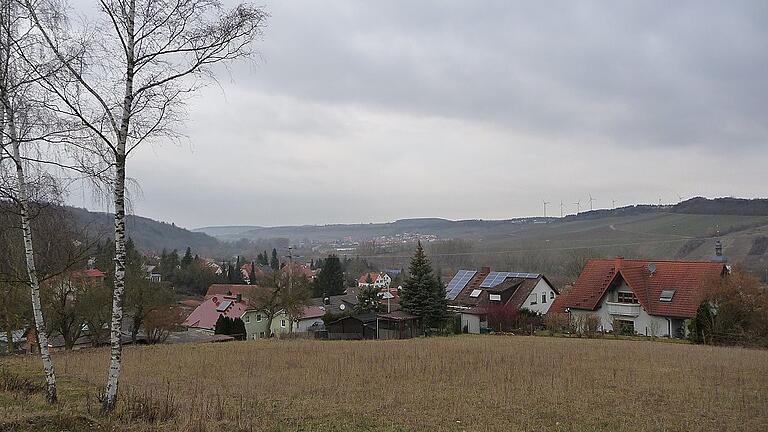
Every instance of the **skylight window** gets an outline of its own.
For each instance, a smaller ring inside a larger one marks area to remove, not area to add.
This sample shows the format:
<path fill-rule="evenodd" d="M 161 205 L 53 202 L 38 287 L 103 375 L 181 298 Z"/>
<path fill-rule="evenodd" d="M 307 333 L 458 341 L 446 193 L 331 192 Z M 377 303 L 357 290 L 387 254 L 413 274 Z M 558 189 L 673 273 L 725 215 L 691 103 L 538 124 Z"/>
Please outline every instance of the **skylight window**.
<path fill-rule="evenodd" d="M 479 289 L 475 289 L 470 293 L 470 297 L 472 298 L 476 298 L 479 297 L 479 296 L 482 291 Z"/>
<path fill-rule="evenodd" d="M 490 301 L 501 301 L 501 295 L 499 294 L 490 294 L 489 297 Z"/>
<path fill-rule="evenodd" d="M 673 298 L 675 291 L 676 290 L 664 290 L 661 292 L 660 299 L 658 299 L 662 302 L 671 302 Z"/>

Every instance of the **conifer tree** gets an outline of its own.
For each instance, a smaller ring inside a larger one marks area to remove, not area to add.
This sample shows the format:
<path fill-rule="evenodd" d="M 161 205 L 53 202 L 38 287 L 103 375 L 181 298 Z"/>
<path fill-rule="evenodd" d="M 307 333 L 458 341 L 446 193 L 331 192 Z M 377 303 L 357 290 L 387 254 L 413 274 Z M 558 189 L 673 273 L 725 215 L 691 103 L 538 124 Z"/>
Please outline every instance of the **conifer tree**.
<path fill-rule="evenodd" d="M 345 290 L 344 285 L 344 275 L 340 260 L 336 255 L 329 255 L 324 261 L 324 265 L 318 274 L 315 282 L 314 293 L 317 296 L 324 296 L 339 295 L 343 294 Z"/>
<path fill-rule="evenodd" d="M 276 249 L 274 248 L 273 247 L 272 254 L 270 263 L 270 267 L 277 272 L 280 268 L 280 264 Z"/>
<path fill-rule="evenodd" d="M 181 267 L 182 269 L 186 269 L 192 264 L 193 260 L 193 256 L 190 247 L 187 247 L 186 251 L 181 261 Z"/>
<path fill-rule="evenodd" d="M 400 304 L 405 311 L 422 318 L 422 327 L 441 330 L 447 320 L 447 302 L 445 298 L 445 289 L 433 272 L 431 264 L 427 258 L 420 242 L 418 242 L 416 253 L 412 259 L 409 268 L 409 275 L 402 287 L 400 295 Z"/>

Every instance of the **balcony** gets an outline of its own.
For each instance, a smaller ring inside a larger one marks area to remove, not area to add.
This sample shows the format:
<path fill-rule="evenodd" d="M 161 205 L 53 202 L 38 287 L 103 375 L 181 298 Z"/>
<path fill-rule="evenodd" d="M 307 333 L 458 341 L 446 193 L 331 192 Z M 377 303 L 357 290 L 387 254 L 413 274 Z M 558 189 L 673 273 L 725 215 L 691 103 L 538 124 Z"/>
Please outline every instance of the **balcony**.
<path fill-rule="evenodd" d="M 621 303 L 611 302 L 605 302 L 608 309 L 608 314 L 613 315 L 635 317 L 639 316 L 641 308 L 640 304 Z"/>

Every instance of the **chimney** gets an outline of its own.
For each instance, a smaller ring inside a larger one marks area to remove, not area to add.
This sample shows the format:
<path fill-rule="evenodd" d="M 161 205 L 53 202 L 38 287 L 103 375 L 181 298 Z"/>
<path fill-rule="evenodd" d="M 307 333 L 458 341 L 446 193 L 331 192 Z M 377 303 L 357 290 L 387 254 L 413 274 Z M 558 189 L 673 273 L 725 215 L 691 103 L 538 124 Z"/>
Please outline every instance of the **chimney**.
<path fill-rule="evenodd" d="M 617 256 L 615 259 L 614 268 L 615 266 L 615 271 L 618 272 L 621 268 L 623 263 L 624 257 L 622 256 Z"/>

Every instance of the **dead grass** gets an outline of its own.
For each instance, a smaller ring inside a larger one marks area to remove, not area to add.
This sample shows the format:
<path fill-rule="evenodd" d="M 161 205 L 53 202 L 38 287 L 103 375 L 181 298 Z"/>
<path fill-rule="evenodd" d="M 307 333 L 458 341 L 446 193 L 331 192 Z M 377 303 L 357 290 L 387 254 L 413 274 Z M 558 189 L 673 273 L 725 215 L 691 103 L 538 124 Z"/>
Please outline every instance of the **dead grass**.
<path fill-rule="evenodd" d="M 425 430 L 474 431 L 504 430 L 607 431 L 745 431 L 768 430 L 768 351 L 618 340 L 493 336 L 464 336 L 400 341 L 255 341 L 221 344 L 136 347 L 126 348 L 120 414 L 109 423 L 118 430 L 210 431 L 219 430 L 252 431 L 270 430 L 333 431 L 369 430 L 374 431 Z M 80 398 L 78 403 L 68 405 L 68 413 L 93 419 L 83 398 L 104 381 L 108 354 L 104 349 L 72 353 L 59 353 L 55 359 L 59 374 L 70 382 L 80 382 L 80 387 L 60 391 L 62 400 Z M 37 367 L 36 359 L 15 359 L 12 367 L 22 371 Z"/>

